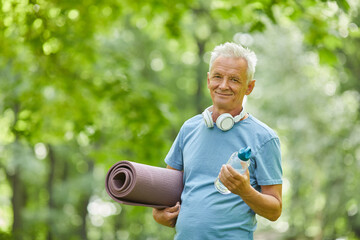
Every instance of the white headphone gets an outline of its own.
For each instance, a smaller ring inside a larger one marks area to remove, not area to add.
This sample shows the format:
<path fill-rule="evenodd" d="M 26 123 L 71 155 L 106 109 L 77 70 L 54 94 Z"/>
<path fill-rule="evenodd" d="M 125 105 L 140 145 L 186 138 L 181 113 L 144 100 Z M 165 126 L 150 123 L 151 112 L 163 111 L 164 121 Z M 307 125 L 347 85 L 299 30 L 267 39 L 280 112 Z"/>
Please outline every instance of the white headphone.
<path fill-rule="evenodd" d="M 219 116 L 216 121 L 216 126 L 223 131 L 227 131 L 231 129 L 235 123 L 239 122 L 245 115 L 246 113 L 244 107 L 243 108 L 239 115 L 232 117 L 232 115 L 228 113 L 224 113 Z M 205 124 L 208 128 L 213 128 L 214 126 L 213 120 L 211 115 L 213 114 L 208 110 L 213 106 L 209 106 L 211 107 L 206 108 L 202 114 Z"/>

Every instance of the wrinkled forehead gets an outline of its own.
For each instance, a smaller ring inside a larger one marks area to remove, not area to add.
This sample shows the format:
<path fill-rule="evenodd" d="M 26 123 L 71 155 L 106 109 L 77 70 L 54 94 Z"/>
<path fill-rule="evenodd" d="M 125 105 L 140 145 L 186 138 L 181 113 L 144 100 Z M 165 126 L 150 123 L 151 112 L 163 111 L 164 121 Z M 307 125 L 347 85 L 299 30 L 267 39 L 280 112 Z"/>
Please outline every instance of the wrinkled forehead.
<path fill-rule="evenodd" d="M 233 57 L 219 56 L 219 57 L 215 59 L 211 67 L 210 72 L 210 73 L 217 72 L 224 74 L 224 73 L 233 74 L 246 74 L 247 68 L 247 62 L 244 58 L 238 57 Z"/>

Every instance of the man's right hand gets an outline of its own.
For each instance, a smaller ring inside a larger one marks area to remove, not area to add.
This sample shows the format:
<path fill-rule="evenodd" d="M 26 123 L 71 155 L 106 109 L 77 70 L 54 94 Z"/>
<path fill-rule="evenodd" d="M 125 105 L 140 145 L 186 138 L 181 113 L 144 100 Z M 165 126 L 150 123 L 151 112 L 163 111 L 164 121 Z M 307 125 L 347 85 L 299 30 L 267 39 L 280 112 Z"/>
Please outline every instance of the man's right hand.
<path fill-rule="evenodd" d="M 159 209 L 153 208 L 153 217 L 156 222 L 165 226 L 172 227 L 172 228 L 175 227 L 175 226 L 180 209 L 180 204 L 178 201 L 175 206 L 162 209 Z"/>

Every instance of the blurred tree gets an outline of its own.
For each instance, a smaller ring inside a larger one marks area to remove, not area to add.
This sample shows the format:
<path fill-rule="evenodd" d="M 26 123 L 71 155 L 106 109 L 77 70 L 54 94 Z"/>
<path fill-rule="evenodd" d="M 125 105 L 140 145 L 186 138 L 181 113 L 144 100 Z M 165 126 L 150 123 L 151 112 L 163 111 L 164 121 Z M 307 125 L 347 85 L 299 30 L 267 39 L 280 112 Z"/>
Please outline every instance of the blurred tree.
<path fill-rule="evenodd" d="M 104 191 L 104 176 L 108 168 L 118 160 L 126 159 L 164 167 L 163 159 L 182 122 L 189 117 L 202 111 L 210 102 L 205 85 L 209 50 L 219 43 L 232 40 L 251 47 L 254 34 L 268 29 L 269 38 L 261 39 L 260 33 L 254 43 L 260 54 L 260 79 L 278 75 L 275 84 L 262 86 L 260 81 L 257 90 L 261 100 L 260 106 L 251 106 L 251 111 L 269 120 L 269 124 L 276 127 L 284 143 L 284 155 L 287 177 L 291 185 L 287 198 L 292 211 L 286 212 L 283 223 L 288 224 L 289 238 L 311 237 L 358 236 L 359 216 L 357 212 L 359 201 L 350 194 L 358 185 L 353 181 L 357 173 L 358 116 L 354 111 L 359 90 L 356 86 L 358 78 L 356 63 L 358 56 L 355 50 L 359 34 L 356 2 L 343 0 L 331 1 L 220 1 L 188 0 L 176 3 L 165 1 L 83 1 L 3 0 L 0 4 L 0 178 L 0 189 L 5 189 L 0 208 L 0 230 L 11 232 L 15 239 L 170 239 L 174 231 L 158 225 L 151 220 L 151 209 L 118 205 L 111 202 Z M 349 175 L 341 176 L 339 159 L 345 163 Z M 274 103 L 278 99 L 279 91 L 287 91 L 283 101 Z M 348 118 L 339 120 L 333 119 L 334 113 L 341 113 Z M 308 189 L 315 174 L 319 176 L 314 188 Z M 330 68 L 319 66 L 312 54 L 318 54 L 320 62 Z M 273 24 L 282 26 L 294 35 L 272 27 Z M 338 80 L 333 68 L 338 62 L 340 71 Z M 335 206 L 343 202 L 347 212 L 338 210 Z M 303 37 L 306 49 L 299 49 L 303 42 L 296 37 Z M 330 100 L 332 108 L 317 108 L 323 105 L 327 106 Z M 335 205 L 330 210 L 324 208 L 331 203 Z M 302 116 L 298 112 L 309 112 L 308 116 Z M 313 199 L 317 200 L 317 205 L 311 208 Z M 302 154 L 307 161 L 302 167 Z M 295 34 L 299 27 L 304 34 Z M 333 178 L 327 178 L 327 170 Z M 318 81 L 316 73 L 323 78 Z M 327 159 L 320 162 L 315 159 Z"/>
<path fill-rule="evenodd" d="M 304 50 L 303 42 L 304 34 L 298 30 L 286 28 L 282 29 L 269 26 L 263 34 L 254 35 L 252 48 L 258 53 L 259 61 L 256 87 L 248 101 L 248 109 L 261 119 L 265 119 L 268 124 L 276 129 L 282 142 L 283 160 L 285 177 L 284 182 L 284 194 L 283 215 L 278 222 L 271 225 L 276 230 L 282 233 L 283 239 L 333 239 L 345 237 L 357 236 L 348 219 L 350 215 L 356 215 L 356 202 L 353 190 L 359 187 L 354 181 L 354 176 L 360 172 L 351 153 L 357 152 L 348 148 L 347 144 L 356 144 L 359 140 L 354 134 L 354 129 L 358 129 L 358 102 L 357 95 L 352 92 L 337 93 L 336 87 L 340 81 L 341 72 L 337 72 L 334 68 L 320 65 L 320 60 L 316 52 Z M 349 212 L 350 205 L 353 212 Z"/>

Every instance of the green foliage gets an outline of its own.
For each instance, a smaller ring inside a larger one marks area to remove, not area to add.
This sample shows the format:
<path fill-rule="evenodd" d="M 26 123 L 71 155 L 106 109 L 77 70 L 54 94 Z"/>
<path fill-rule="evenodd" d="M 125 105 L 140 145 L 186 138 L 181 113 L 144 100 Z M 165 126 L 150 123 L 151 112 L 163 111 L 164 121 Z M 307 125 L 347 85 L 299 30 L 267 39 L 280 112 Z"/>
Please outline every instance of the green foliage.
<path fill-rule="evenodd" d="M 0 232 L 0 239 L 5 240 L 12 240 L 13 239 L 11 235 L 8 233 L 4 232 Z"/>
<path fill-rule="evenodd" d="M 125 159 L 165 167 L 163 160 L 180 126 L 186 119 L 203 110 L 210 102 L 206 87 L 206 75 L 209 52 L 215 45 L 227 41 L 239 42 L 255 50 L 260 60 L 256 75 L 257 85 L 248 102 L 248 110 L 278 131 L 282 143 L 284 171 L 284 210 L 281 219 L 272 224 L 260 219 L 259 232 L 266 231 L 280 235 L 277 239 L 360 239 L 359 200 L 355 194 L 358 188 L 359 160 L 359 74 L 359 7 L 355 1 L 340 0 L 332 1 L 309 0 L 305 1 L 221 1 L 189 0 L 173 3 L 166 1 L 88 1 L 1 0 L 0 7 L 0 191 L 0 239 L 171 239 L 175 231 L 157 224 L 152 219 L 151 209 L 119 205 L 109 198 L 104 189 L 105 174 L 113 163 Z"/>
<path fill-rule="evenodd" d="M 290 238 L 301 239 L 332 239 L 336 237 L 350 236 L 354 230 L 350 223 L 353 219 L 352 214 L 357 215 L 359 201 L 355 199 L 354 188 L 358 187 L 354 182 L 354 177 L 359 171 L 358 164 L 355 160 L 357 148 L 360 139 L 358 135 L 358 94 L 354 92 L 337 92 L 336 88 L 341 84 L 340 73 L 328 66 L 321 66 L 317 57 L 314 53 L 305 51 L 302 45 L 302 33 L 294 30 L 268 27 L 266 32 L 254 36 L 253 46 L 262 62 L 259 63 L 257 75 L 257 85 L 248 102 L 253 113 L 261 119 L 267 119 L 267 123 L 276 128 L 282 142 L 284 174 L 284 212 L 282 217 L 273 227 L 278 229 Z M 262 105 L 257 104 L 260 100 Z M 277 97 L 281 93 L 281 98 Z M 267 64 L 272 61 L 271 65 Z"/>

